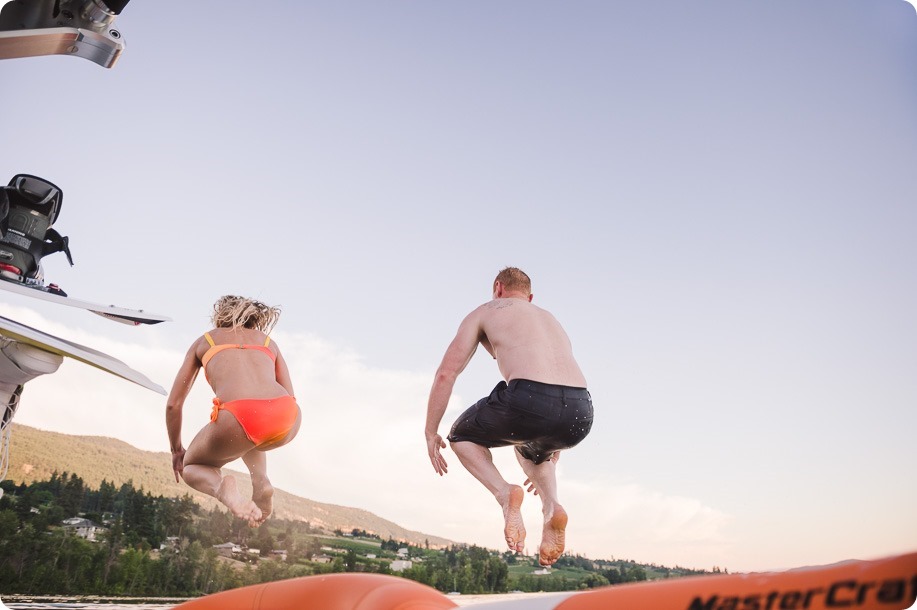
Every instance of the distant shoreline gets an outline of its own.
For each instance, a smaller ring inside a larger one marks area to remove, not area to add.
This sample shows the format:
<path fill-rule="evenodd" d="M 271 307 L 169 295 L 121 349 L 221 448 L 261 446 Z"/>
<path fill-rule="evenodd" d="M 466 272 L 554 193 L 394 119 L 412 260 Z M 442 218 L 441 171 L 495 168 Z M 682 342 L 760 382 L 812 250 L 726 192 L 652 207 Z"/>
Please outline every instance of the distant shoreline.
<path fill-rule="evenodd" d="M 86 604 L 94 604 L 107 610 L 114 610 L 137 607 L 163 609 L 170 608 L 198 597 L 165 597 L 161 598 L 151 597 L 101 596 L 30 595 L 16 594 L 7 595 L 0 593 L 2 603 L 28 607 L 41 608 L 43 604 L 52 604 L 59 609 L 68 609 L 67 604 L 73 604 L 75 608 L 86 610 L 90 607 Z M 556 592 L 543 592 L 521 593 L 476 594 L 450 595 L 446 596 L 460 607 L 472 606 L 493 601 L 509 601 L 542 596 L 563 594 Z"/>
<path fill-rule="evenodd" d="M 47 603 L 60 604 L 69 603 L 130 604 L 154 604 L 159 605 L 172 604 L 176 605 L 192 599 L 198 599 L 194 597 L 141 597 L 119 596 L 71 595 L 44 595 L 6 594 L 0 593 L 0 599 L 5 603 L 25 603 L 34 604 Z"/>
<path fill-rule="evenodd" d="M 455 602 L 459 607 L 470 606 L 483 603 L 498 601 L 509 601 L 554 595 L 569 595 L 575 592 L 571 591 L 565 592 L 527 592 L 505 593 L 483 594 L 467 594 L 451 596 L 446 596 L 451 600 Z"/>

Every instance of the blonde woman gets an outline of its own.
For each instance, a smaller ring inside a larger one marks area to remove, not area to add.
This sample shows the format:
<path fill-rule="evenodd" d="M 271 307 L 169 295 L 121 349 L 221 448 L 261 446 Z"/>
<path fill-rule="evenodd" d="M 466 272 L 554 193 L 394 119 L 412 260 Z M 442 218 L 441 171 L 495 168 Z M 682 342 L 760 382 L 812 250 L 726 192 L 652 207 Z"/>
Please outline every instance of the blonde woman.
<path fill-rule="evenodd" d="M 286 444 L 294 438 L 300 428 L 301 414 L 295 399 L 288 368 L 277 344 L 270 339 L 269 333 L 279 318 L 280 309 L 244 297 L 224 296 L 215 303 L 212 318 L 214 328 L 199 338 L 191 345 L 177 374 L 166 407 L 166 421 L 176 482 L 180 475 L 188 485 L 219 500 L 236 516 L 247 520 L 252 528 L 264 522 L 271 513 L 273 490 L 266 472 L 266 451 Z M 182 408 L 198 373 L 202 369 L 215 394 L 210 422 L 201 429 L 186 450 L 181 441 Z M 250 470 L 253 488 L 251 501 L 242 497 L 232 476 L 222 476 L 221 467 L 240 457 Z"/>

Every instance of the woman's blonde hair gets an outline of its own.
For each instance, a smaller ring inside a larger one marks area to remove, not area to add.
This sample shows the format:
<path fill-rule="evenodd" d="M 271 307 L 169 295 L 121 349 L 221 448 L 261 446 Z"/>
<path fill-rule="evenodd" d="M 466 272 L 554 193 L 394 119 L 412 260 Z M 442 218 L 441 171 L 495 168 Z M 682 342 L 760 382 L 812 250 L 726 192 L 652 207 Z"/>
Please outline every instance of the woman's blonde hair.
<path fill-rule="evenodd" d="M 213 312 L 211 319 L 215 328 L 237 328 L 256 329 L 268 335 L 279 318 L 281 307 L 272 307 L 253 299 L 232 295 L 227 295 L 218 299 L 214 305 Z"/>

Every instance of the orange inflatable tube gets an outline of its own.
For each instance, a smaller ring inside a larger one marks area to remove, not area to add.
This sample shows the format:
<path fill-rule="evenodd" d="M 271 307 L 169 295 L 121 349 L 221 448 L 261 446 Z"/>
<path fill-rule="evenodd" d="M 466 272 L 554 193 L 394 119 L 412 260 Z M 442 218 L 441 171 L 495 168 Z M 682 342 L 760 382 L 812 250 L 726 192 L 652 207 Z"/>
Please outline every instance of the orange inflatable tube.
<path fill-rule="evenodd" d="M 407 579 L 376 574 L 340 573 L 320 576 L 310 576 L 238 588 L 202 597 L 176 606 L 173 610 L 390 610 L 437 610 L 455 608 L 456 604 L 437 590 Z"/>
<path fill-rule="evenodd" d="M 573 596 L 555 607 L 564 610 L 580 610 L 604 608 L 678 610 L 818 610 L 843 608 L 853 610 L 902 610 L 913 605 L 917 596 L 917 553 L 872 561 L 853 561 L 815 568 L 804 568 L 777 573 L 758 573 L 688 578 L 603 588 Z"/>
<path fill-rule="evenodd" d="M 785 572 L 705 576 L 605 587 L 586 592 L 568 593 L 501 602 L 496 594 L 495 601 L 471 607 L 498 610 L 886 610 L 902 610 L 914 605 L 917 594 L 917 552 L 873 561 L 851 561 L 823 567 L 798 569 Z M 174 610 L 441 610 L 457 607 L 450 598 L 427 586 L 394 576 L 349 573 L 306 577 L 246 587 L 207 596 L 178 605 Z"/>

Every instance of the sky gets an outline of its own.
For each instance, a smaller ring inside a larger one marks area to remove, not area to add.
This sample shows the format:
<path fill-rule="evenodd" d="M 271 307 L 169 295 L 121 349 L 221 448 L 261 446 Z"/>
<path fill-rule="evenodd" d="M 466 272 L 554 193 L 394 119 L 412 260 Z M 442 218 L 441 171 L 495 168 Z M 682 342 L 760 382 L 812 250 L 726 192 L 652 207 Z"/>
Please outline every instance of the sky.
<path fill-rule="evenodd" d="M 440 479 L 429 464 L 423 434 L 426 401 L 435 370 L 462 317 L 489 298 L 493 278 L 504 265 L 520 266 L 532 277 L 534 300 L 564 323 L 593 397 L 597 414 L 592 434 L 558 462 L 560 499 L 570 515 L 567 550 L 591 557 L 734 571 L 764 571 L 917 551 L 917 444 L 917 239 L 917 10 L 904 0 L 814 0 L 807 2 L 574 1 L 293 3 L 280 1 L 201 3 L 137 0 L 116 20 L 127 49 L 112 70 L 72 57 L 1 60 L 0 169 L 43 176 L 62 188 L 65 202 L 55 227 L 70 239 L 74 268 L 59 254 L 45 258 L 45 276 L 75 297 L 168 314 L 173 322 L 132 329 L 83 312 L 3 292 L 0 314 L 117 357 L 168 389 L 188 346 L 206 329 L 213 302 L 222 294 L 243 294 L 284 308 L 275 336 L 288 361 L 305 421 L 295 442 L 268 455 L 274 486 L 314 500 L 364 508 L 410 529 L 495 549 L 504 548 L 500 507 L 446 449 L 450 472 Z M 57 373 L 29 382 L 15 421 L 48 430 L 115 437 L 147 451 L 168 451 L 163 397 L 72 360 Z M 481 349 L 459 380 L 440 432 L 500 380 L 495 363 Z M 211 393 L 201 377 L 185 406 L 184 442 L 208 421 Z M 539 501 L 530 494 L 523 506 L 530 554 L 541 536 Z M 510 448 L 494 452 L 508 480 L 523 482 Z"/>

